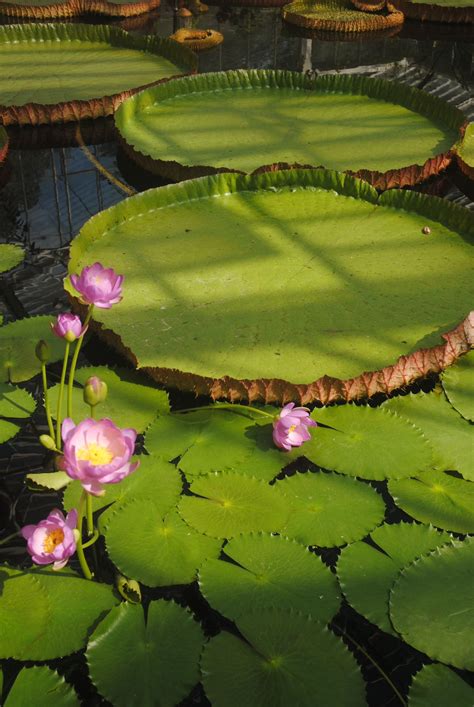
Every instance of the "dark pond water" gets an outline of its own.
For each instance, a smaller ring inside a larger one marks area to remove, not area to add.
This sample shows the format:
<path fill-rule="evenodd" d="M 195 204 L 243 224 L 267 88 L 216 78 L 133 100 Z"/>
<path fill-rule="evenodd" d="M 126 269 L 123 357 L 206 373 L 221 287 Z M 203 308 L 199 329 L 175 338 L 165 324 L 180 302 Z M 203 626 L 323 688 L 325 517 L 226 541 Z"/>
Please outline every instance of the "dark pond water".
<path fill-rule="evenodd" d="M 77 145 L 77 125 L 53 128 L 10 130 L 12 147 L 6 184 L 0 188 L 0 242 L 19 243 L 28 250 L 24 265 L 0 279 L 0 311 L 6 322 L 29 315 L 57 312 L 66 306 L 62 288 L 69 242 L 88 218 L 132 193 L 161 183 L 133 166 L 116 147 L 112 120 L 101 120 L 79 126 L 87 149 Z M 280 10 L 214 6 L 193 21 L 193 26 L 218 29 L 225 37 L 223 45 L 200 55 L 200 72 L 238 68 L 281 68 L 294 70 L 353 72 L 396 79 L 428 90 L 463 109 L 474 120 L 474 30 L 408 22 L 396 37 L 347 42 L 305 38 L 282 24 Z M 371 706 L 401 704 L 373 662 L 381 666 L 405 697 L 412 675 L 426 658 L 396 639 L 380 632 L 345 606 L 333 622 L 356 639 L 360 647 L 351 645 L 363 667 Z M 12 443 L 0 446 L 0 466 L 3 472 L 0 482 L 0 537 L 10 534 L 26 522 L 38 521 L 57 500 L 53 495 L 31 495 L 23 485 L 24 472 L 43 469 L 44 456 L 36 443 L 37 433 L 45 431 L 44 420 L 37 414 Z M 170 596 L 193 607 L 210 635 L 218 631 L 220 620 L 205 604 L 195 586 L 181 590 L 154 590 L 149 596 Z M 172 6 L 165 6 L 160 10 L 130 23 L 127 28 L 168 37 L 178 22 Z M 87 704 L 101 704 L 84 678 L 85 662 L 74 657 L 55 666 L 75 684 Z M 474 206 L 465 185 L 453 170 L 429 188 L 469 208 Z M 111 362 L 110 353 L 93 341 L 85 350 L 85 358 L 93 363 Z M 21 561 L 24 543 L 0 549 L 0 561 Z M 209 704 L 199 688 L 191 696 L 186 704 Z M 401 518 L 386 495 L 389 522 Z M 321 553 L 325 561 L 332 566 L 337 558 L 337 549 Z M 12 661 L 6 663 L 7 681 L 12 679 L 19 667 Z M 35 381 L 29 387 L 39 395 Z M 472 674 L 463 676 L 474 685 Z"/>

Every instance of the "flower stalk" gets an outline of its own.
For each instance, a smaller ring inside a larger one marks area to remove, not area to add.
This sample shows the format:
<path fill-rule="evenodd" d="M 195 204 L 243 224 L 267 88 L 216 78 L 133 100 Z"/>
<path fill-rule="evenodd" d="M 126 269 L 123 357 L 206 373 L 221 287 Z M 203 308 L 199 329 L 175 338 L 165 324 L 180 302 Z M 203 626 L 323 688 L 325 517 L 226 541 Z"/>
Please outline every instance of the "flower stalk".
<path fill-rule="evenodd" d="M 84 332 L 77 340 L 71 363 L 68 382 L 67 401 L 67 416 L 72 418 L 72 401 L 74 378 L 78 359 L 85 333 L 93 313 L 94 306 L 92 303 L 89 307 L 84 323 Z"/>
<path fill-rule="evenodd" d="M 78 536 L 76 542 L 76 551 L 81 568 L 85 578 L 91 581 L 93 577 L 84 554 L 84 547 L 82 543 L 82 529 L 84 514 L 84 507 L 86 502 L 87 492 L 84 490 L 81 496 L 78 513 L 78 521 L 77 526 Z"/>
<path fill-rule="evenodd" d="M 61 433 L 62 411 L 63 398 L 66 375 L 70 349 L 70 343 L 66 340 L 66 345 L 63 364 L 60 382 L 60 386 L 59 390 L 57 406 L 56 425 L 56 446 L 60 451 L 61 447 Z"/>

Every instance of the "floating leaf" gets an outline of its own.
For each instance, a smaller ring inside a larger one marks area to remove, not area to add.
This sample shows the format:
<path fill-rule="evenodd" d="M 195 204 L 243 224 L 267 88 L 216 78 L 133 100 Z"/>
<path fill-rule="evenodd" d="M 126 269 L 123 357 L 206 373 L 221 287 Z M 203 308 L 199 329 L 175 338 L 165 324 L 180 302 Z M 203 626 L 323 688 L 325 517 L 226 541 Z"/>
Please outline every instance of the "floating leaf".
<path fill-rule="evenodd" d="M 200 626 L 193 618 L 190 612 L 171 601 L 160 600 L 149 603 L 146 622 L 142 606 L 127 604 L 114 608 L 96 628 L 89 642 L 86 654 L 91 678 L 100 693 L 116 707 L 155 705 L 162 707 L 173 707 L 181 702 L 199 680 L 198 662 L 204 639 Z"/>
<path fill-rule="evenodd" d="M 284 537 L 265 534 L 235 536 L 224 548 L 225 555 L 236 564 L 218 559 L 205 561 L 199 573 L 199 582 L 202 593 L 213 608 L 233 620 L 255 609 L 276 607 L 297 610 L 325 623 L 337 612 L 340 602 L 336 579 L 329 569 L 318 557 L 296 542 Z"/>
<path fill-rule="evenodd" d="M 47 342 L 49 349 L 49 361 L 53 362 L 62 359 L 64 354 L 64 342 L 52 333 L 50 324 L 55 322 L 55 318 L 48 316 L 37 316 L 16 321 L 0 328 L 0 381 L 18 382 L 27 380 L 40 372 L 40 364 L 35 354 L 35 348 L 39 340 L 43 339 Z"/>
<path fill-rule="evenodd" d="M 35 473 L 27 474 L 26 477 L 28 484 L 28 486 L 34 490 L 38 487 L 44 489 L 51 489 L 57 491 L 62 489 L 72 483 L 72 480 L 65 471 L 55 471 L 57 472 Z"/>
<path fill-rule="evenodd" d="M 106 484 L 104 496 L 92 497 L 92 507 L 94 512 L 105 508 L 111 504 L 126 500 L 146 497 L 154 501 L 163 515 L 177 503 L 182 489 L 182 483 L 180 475 L 175 467 L 162 459 L 150 456 L 140 455 L 140 466 L 130 475 L 117 484 Z M 76 480 L 69 485 L 64 494 L 63 505 L 66 511 L 77 508 L 82 492 L 82 485 Z M 109 510 L 101 516 L 101 523 L 106 522 Z M 112 505 L 110 512 L 114 511 Z"/>
<path fill-rule="evenodd" d="M 474 438 L 472 426 L 460 417 L 458 413 L 453 409 L 443 394 L 437 390 L 428 394 L 422 393 L 396 397 L 385 402 L 382 409 L 387 409 L 393 411 L 407 419 L 421 429 L 435 451 L 436 466 L 442 470 L 454 470 L 459 472 L 468 479 L 474 482 Z M 411 476 L 417 475 L 413 469 Z"/>
<path fill-rule="evenodd" d="M 34 411 L 36 407 L 36 403 L 33 397 L 25 390 L 11 385 L 7 383 L 0 383 L 0 416 L 12 418 L 28 418 Z"/>
<path fill-rule="evenodd" d="M 306 545 L 313 545 L 327 547 L 343 545 L 361 538 L 382 522 L 385 512 L 385 505 L 380 495 L 369 485 L 351 478 L 332 473 L 319 472 L 299 474 L 285 478 L 276 484 L 291 501 L 293 509 L 282 531 L 285 535 L 293 537 Z"/>
<path fill-rule="evenodd" d="M 439 548 L 429 555 L 421 558 L 402 570 L 391 590 L 390 601 L 390 612 L 391 620 L 395 628 L 407 642 L 430 657 L 462 669 L 474 670 L 474 606 L 473 601 L 474 573 L 474 538 L 470 538 L 461 543 Z"/>
<path fill-rule="evenodd" d="M 204 649 L 201 661 L 202 679 L 207 696 L 214 707 L 287 707 L 294 704 L 300 707 L 313 707 L 317 705 L 336 705 L 340 707 L 361 707 L 366 704 L 364 694 L 364 683 L 356 662 L 343 643 L 319 623 L 310 618 L 294 612 L 272 609 L 262 610 L 239 617 L 237 625 L 246 642 L 224 631 L 211 639 Z"/>
<path fill-rule="evenodd" d="M 417 558 L 431 551 L 451 539 L 448 534 L 439 532 L 430 527 L 416 524 L 401 523 L 396 525 L 384 525 L 374 530 L 370 535 L 377 548 L 362 541 L 353 544 L 342 550 L 337 566 L 337 573 L 342 590 L 352 607 L 387 633 L 394 633 L 389 617 L 389 596 L 390 590 L 398 574 L 403 567 Z"/>
<path fill-rule="evenodd" d="M 5 701 L 5 707 L 23 707 L 33 704 L 37 707 L 79 707 L 80 703 L 74 690 L 59 674 L 45 666 L 21 669 Z"/>
<path fill-rule="evenodd" d="M 474 689 L 454 672 L 445 666 L 437 664 L 423 666 L 421 670 L 414 676 L 410 689 L 408 703 L 409 707 L 472 707 L 474 703 Z"/>
<path fill-rule="evenodd" d="M 209 417 L 209 411 L 205 410 L 186 414 L 178 414 L 162 415 L 157 418 L 146 432 L 145 443 L 146 448 L 150 454 L 160 456 L 169 461 L 182 456 L 198 437 L 202 429 Z"/>
<path fill-rule="evenodd" d="M 156 503 L 150 499 L 140 498 L 113 507 L 108 515 L 104 531 L 107 549 L 110 557 L 122 573 L 149 586 L 160 586 L 191 583 L 196 577 L 198 568 L 207 558 L 219 556 L 221 542 L 196 532 L 185 523 L 174 509 L 164 514 Z"/>
<path fill-rule="evenodd" d="M 61 657 L 79 650 L 86 645 L 88 634 L 99 617 L 118 602 L 109 586 L 81 578 L 70 570 L 55 572 L 48 568 L 41 568 L 30 570 L 18 570 L 2 566 L 0 570 L 0 581 L 2 590 L 0 598 L 0 622 L 2 629 L 0 636 L 0 657 L 21 660 L 49 660 Z"/>
<path fill-rule="evenodd" d="M 304 455 L 323 468 L 334 470 L 348 475 L 371 479 L 400 478 L 413 475 L 432 467 L 432 451 L 420 431 L 404 420 L 384 409 L 365 406 L 344 405 L 313 410 L 311 417 L 330 428 L 313 429 L 311 441 L 306 442 L 302 450 Z"/>
<path fill-rule="evenodd" d="M 474 421 L 474 352 L 471 351 L 458 359 L 457 363 L 445 370 L 442 375 L 442 381 L 444 390 L 452 406 L 467 420 Z"/>
<path fill-rule="evenodd" d="M 414 479 L 391 480 L 388 485 L 389 492 L 393 497 L 397 505 L 414 518 L 425 523 L 429 523 L 446 530 L 462 533 L 474 533 L 474 483 L 439 471 L 432 471 L 423 474 Z"/>
<path fill-rule="evenodd" d="M 122 427 L 133 428 L 142 433 L 156 416 L 169 412 L 169 403 L 167 394 L 163 391 L 144 384 L 142 378 L 132 371 L 125 369 L 111 369 L 104 366 L 98 367 L 84 367 L 77 370 L 75 376 L 75 381 L 83 386 L 88 378 L 96 375 L 108 385 L 108 398 L 95 409 L 98 417 L 112 419 L 117 426 Z M 73 393 L 73 419 L 78 423 L 83 419 L 90 416 L 90 408 L 83 400 L 83 388 L 75 387 Z M 50 389 L 50 401 L 51 409 L 55 416 L 57 406 L 57 400 L 60 384 Z"/>
<path fill-rule="evenodd" d="M 201 532 L 217 538 L 229 538 L 240 533 L 256 531 L 279 531 L 284 525 L 291 510 L 288 500 L 281 494 L 280 489 L 253 478 L 232 472 L 222 472 L 200 477 L 192 482 L 190 489 L 194 496 L 182 496 L 178 509 L 185 521 Z"/>
<path fill-rule="evenodd" d="M 21 427 L 11 422 L 4 420 L 0 419 L 0 444 L 5 442 L 16 435 Z"/>
<path fill-rule="evenodd" d="M 12 244 L 0 244 L 0 273 L 2 273 L 12 269 L 22 262 L 25 256 L 25 253 L 22 247 Z"/>

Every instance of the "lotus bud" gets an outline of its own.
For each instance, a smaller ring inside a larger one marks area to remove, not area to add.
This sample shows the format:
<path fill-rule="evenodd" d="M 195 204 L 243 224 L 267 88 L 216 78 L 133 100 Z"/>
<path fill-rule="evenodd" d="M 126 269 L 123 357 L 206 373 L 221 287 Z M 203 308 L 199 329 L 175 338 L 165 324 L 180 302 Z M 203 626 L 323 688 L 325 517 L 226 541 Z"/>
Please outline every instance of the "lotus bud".
<path fill-rule="evenodd" d="M 52 451 L 56 450 L 56 444 L 54 440 L 50 435 L 46 434 L 42 434 L 39 438 L 40 443 L 47 449 Z"/>
<path fill-rule="evenodd" d="M 139 583 L 135 580 L 127 578 L 119 573 L 116 578 L 117 588 L 121 596 L 128 602 L 133 604 L 137 604 L 141 602 L 141 591 Z"/>
<path fill-rule="evenodd" d="M 108 389 L 107 384 L 98 377 L 93 375 L 92 377 L 88 378 L 83 389 L 83 398 L 85 403 L 93 407 L 105 401 L 107 397 Z"/>
<path fill-rule="evenodd" d="M 37 358 L 42 364 L 46 364 L 49 359 L 49 347 L 45 340 L 40 340 L 37 344 L 35 349 L 35 353 Z"/>

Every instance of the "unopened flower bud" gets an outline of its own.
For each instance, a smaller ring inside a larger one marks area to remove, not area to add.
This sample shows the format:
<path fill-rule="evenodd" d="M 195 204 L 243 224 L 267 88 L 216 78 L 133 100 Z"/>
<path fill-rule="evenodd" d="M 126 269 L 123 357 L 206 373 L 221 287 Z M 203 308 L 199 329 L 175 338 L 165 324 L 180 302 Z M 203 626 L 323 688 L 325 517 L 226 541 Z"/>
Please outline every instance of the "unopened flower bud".
<path fill-rule="evenodd" d="M 141 591 L 139 583 L 135 580 L 127 578 L 119 573 L 116 578 L 117 588 L 121 596 L 127 601 L 132 604 L 136 604 L 141 602 Z"/>
<path fill-rule="evenodd" d="M 83 398 L 85 403 L 93 407 L 105 401 L 107 397 L 108 389 L 107 384 L 98 377 L 93 375 L 92 377 L 88 378 L 83 389 Z"/>
<path fill-rule="evenodd" d="M 40 443 L 47 449 L 50 450 L 56 450 L 56 444 L 54 440 L 50 435 L 46 434 L 42 434 L 39 438 Z"/>
<path fill-rule="evenodd" d="M 37 344 L 35 349 L 35 353 L 37 358 L 42 364 L 46 364 L 49 359 L 49 347 L 45 340 L 40 340 Z"/>

